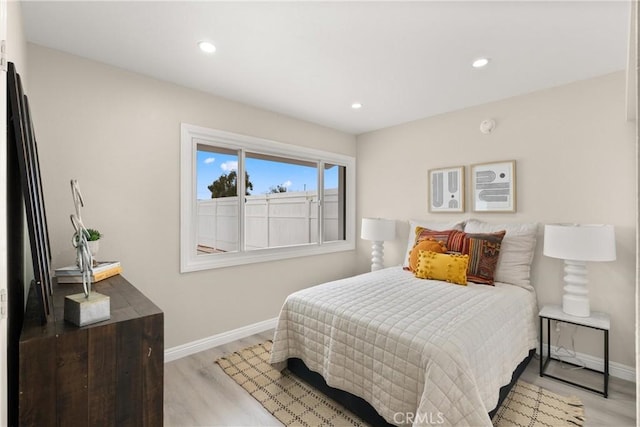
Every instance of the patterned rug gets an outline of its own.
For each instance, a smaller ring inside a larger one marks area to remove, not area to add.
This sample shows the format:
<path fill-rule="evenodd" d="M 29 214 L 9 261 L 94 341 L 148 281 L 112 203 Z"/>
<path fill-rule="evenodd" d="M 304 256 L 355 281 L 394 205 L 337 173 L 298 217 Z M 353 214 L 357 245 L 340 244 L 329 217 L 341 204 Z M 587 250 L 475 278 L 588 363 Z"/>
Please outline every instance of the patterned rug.
<path fill-rule="evenodd" d="M 303 426 L 307 427 L 326 426 L 367 426 L 364 422 L 345 408 L 300 380 L 286 369 L 281 372 L 273 368 L 269 363 L 269 359 L 272 343 L 267 342 L 246 348 L 216 361 L 223 371 L 253 396 L 267 410 L 286 426 Z M 515 426 L 538 427 L 582 426 L 584 421 L 582 403 L 576 398 L 568 398 L 554 394 L 541 388 L 518 380 L 493 419 L 494 426 L 499 427 Z"/>
<path fill-rule="evenodd" d="M 585 417 L 582 402 L 577 397 L 566 397 L 552 393 L 540 387 L 522 381 L 518 381 L 512 389 L 493 418 L 493 425 L 499 427 L 515 426 L 532 427 L 540 427 L 547 426 L 551 427 L 562 426 L 583 426 Z"/>

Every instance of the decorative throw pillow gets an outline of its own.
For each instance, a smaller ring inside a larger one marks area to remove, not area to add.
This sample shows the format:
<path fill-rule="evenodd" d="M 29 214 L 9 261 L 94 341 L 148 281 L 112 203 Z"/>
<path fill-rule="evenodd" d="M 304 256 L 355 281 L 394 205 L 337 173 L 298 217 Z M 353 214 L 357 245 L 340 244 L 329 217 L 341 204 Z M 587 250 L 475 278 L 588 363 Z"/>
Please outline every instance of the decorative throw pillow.
<path fill-rule="evenodd" d="M 419 252 L 422 251 L 430 251 L 438 253 L 443 253 L 447 252 L 447 248 L 443 242 L 439 242 L 433 239 L 427 239 L 418 242 L 414 246 L 410 254 L 409 261 L 409 270 L 415 272 L 418 264 Z"/>
<path fill-rule="evenodd" d="M 501 243 L 500 254 L 494 277 L 496 281 L 517 285 L 527 289 L 531 289 L 530 280 L 530 272 L 536 246 L 536 240 L 538 229 L 538 224 L 534 223 L 513 223 L 497 224 L 471 219 L 465 225 L 465 232 L 470 233 L 488 233 L 503 230 L 507 231 Z"/>
<path fill-rule="evenodd" d="M 454 236 L 458 233 L 462 233 L 464 232 L 455 229 L 445 230 L 439 231 L 421 227 L 416 227 L 415 232 L 415 242 L 416 244 L 424 240 L 435 240 L 441 242 L 445 246 L 449 247 L 448 243 L 452 236 Z"/>
<path fill-rule="evenodd" d="M 500 253 L 501 244 L 506 232 L 504 230 L 494 233 L 473 234 L 456 231 L 450 235 L 446 245 L 450 251 L 461 253 L 469 256 L 469 262 L 467 274 L 467 279 L 476 283 L 490 285 L 494 285 L 494 276 Z"/>
<path fill-rule="evenodd" d="M 437 221 L 415 220 L 409 220 L 409 231 L 403 266 L 405 270 L 409 270 L 409 259 L 410 253 L 416 242 L 415 237 L 415 231 L 417 227 L 427 228 L 433 230 L 449 230 L 456 229 L 462 231 L 464 227 L 464 221 L 453 221 L 449 222 Z"/>
<path fill-rule="evenodd" d="M 403 268 L 406 270 L 411 270 L 410 263 L 411 250 L 415 245 L 424 240 L 434 240 L 440 242 L 445 246 L 448 247 L 447 243 L 450 237 L 454 233 L 461 233 L 462 231 L 451 229 L 444 230 L 440 231 L 417 226 L 414 231 L 413 245 L 407 256 L 406 266 Z"/>
<path fill-rule="evenodd" d="M 457 254 L 444 254 L 428 251 L 419 250 L 418 264 L 414 275 L 419 278 L 441 280 L 467 286 L 467 271 L 469 256 Z"/>

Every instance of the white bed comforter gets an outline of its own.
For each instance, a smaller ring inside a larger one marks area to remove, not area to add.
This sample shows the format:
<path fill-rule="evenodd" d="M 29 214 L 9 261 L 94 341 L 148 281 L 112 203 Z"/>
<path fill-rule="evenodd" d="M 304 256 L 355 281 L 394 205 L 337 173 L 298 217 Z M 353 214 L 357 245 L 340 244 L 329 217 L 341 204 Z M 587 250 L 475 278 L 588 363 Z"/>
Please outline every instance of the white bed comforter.
<path fill-rule="evenodd" d="M 299 357 L 313 371 L 320 373 L 330 386 L 347 391 L 365 399 L 391 424 L 475 426 L 492 425 L 487 413 L 497 405 L 500 387 L 510 382 L 513 370 L 536 344 L 535 314 L 536 300 L 534 290 L 498 283 L 495 287 L 480 285 L 460 286 L 443 282 L 418 279 L 400 267 L 395 267 L 323 284 L 293 293 L 286 300 L 280 314 L 271 356 L 271 363 L 281 370 L 289 357 Z"/>

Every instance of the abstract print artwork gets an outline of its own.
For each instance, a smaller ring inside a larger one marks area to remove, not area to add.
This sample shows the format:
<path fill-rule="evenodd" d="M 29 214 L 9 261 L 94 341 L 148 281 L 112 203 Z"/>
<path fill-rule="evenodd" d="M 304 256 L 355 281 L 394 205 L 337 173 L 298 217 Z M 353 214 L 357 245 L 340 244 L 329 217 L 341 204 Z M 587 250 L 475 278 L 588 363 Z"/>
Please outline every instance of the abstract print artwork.
<path fill-rule="evenodd" d="M 515 161 L 504 161 L 500 162 L 471 165 L 471 183 L 473 195 L 473 211 L 478 212 L 516 212 L 516 166 Z"/>
<path fill-rule="evenodd" d="M 464 166 L 439 169 L 434 169 L 429 171 L 429 212 L 464 212 Z"/>

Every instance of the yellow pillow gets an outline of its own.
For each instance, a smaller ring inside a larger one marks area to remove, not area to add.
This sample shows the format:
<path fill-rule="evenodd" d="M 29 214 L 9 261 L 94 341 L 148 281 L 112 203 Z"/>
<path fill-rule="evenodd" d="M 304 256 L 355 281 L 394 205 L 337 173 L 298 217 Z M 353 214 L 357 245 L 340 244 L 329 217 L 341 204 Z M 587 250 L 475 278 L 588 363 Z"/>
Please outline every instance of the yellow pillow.
<path fill-rule="evenodd" d="M 430 251 L 438 253 L 445 253 L 447 249 L 443 242 L 432 239 L 428 239 L 419 241 L 415 244 L 410 253 L 409 260 L 409 270 L 415 272 L 417 268 L 418 263 L 419 251 Z"/>
<path fill-rule="evenodd" d="M 420 251 L 418 258 L 418 265 L 414 275 L 419 278 L 441 280 L 467 286 L 467 278 L 466 274 L 469 260 L 469 255 L 447 254 L 442 254 L 429 251 Z"/>

